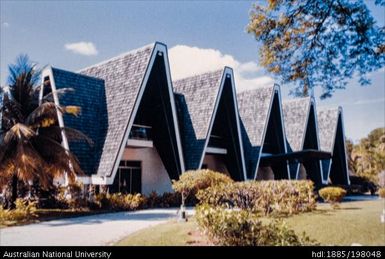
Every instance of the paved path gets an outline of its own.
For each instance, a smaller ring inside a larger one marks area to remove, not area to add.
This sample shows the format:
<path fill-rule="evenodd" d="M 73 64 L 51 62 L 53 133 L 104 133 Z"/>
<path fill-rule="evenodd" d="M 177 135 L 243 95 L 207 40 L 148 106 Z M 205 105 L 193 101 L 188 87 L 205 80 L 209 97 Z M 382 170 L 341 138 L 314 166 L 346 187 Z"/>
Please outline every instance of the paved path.
<path fill-rule="evenodd" d="M 41 223 L 5 228 L 0 230 L 0 246 L 14 246 L 18 245 L 25 246 L 53 246 L 57 245 L 66 246 L 81 246 L 86 245 L 91 246 L 106 245 L 110 245 L 128 235 L 141 229 L 156 225 L 177 217 L 177 209 L 155 209 L 132 212 L 122 212 L 63 219 L 43 222 Z M 194 213 L 190 208 L 188 214 Z"/>

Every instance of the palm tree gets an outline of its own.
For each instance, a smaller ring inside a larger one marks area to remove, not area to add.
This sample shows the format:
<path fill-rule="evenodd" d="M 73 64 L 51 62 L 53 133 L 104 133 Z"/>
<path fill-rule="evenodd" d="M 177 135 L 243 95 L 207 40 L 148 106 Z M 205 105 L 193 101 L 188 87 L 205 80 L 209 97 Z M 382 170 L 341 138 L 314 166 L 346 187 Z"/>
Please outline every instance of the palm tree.
<path fill-rule="evenodd" d="M 91 142 L 85 135 L 74 129 L 58 127 L 57 112 L 70 114 L 76 116 L 80 113 L 80 108 L 75 106 L 58 106 L 53 102 L 52 93 L 45 96 L 39 104 L 40 85 L 38 85 L 40 72 L 26 55 L 21 55 L 14 64 L 9 66 L 8 89 L 3 91 L 3 104 L 0 111 L 2 115 L 2 131 L 0 131 L 0 190 L 6 187 L 11 188 L 11 208 L 18 196 L 18 187 L 19 183 L 30 186 L 37 181 L 40 188 L 46 189 L 52 186 L 54 177 L 62 177 L 65 173 L 73 183 L 77 175 L 83 174 L 76 157 L 61 145 L 61 134 L 64 129 L 69 140 L 85 140 Z M 63 94 L 71 89 L 63 89 L 56 92 Z"/>

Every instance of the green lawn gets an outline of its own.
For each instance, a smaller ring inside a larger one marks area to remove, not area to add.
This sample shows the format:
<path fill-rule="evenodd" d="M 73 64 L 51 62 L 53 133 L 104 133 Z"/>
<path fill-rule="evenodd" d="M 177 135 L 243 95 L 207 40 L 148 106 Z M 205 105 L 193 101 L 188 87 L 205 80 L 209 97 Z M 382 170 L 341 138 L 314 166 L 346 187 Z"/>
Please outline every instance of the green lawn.
<path fill-rule="evenodd" d="M 384 206 L 384 202 L 380 200 L 370 201 L 346 202 L 341 204 L 340 209 L 334 210 L 327 204 L 318 204 L 317 210 L 313 212 L 297 215 L 284 219 L 290 227 L 298 233 L 305 231 L 307 235 L 316 240 L 322 245 L 350 245 L 353 243 L 358 243 L 364 245 L 385 245 L 385 224 L 380 222 L 380 215 Z M 180 245 L 205 245 L 209 244 L 206 239 L 199 234 L 196 223 L 192 218 L 188 223 L 182 223 L 173 221 L 142 230 L 135 233 L 118 242 L 116 245 L 130 246 L 133 245 L 155 246 Z"/>

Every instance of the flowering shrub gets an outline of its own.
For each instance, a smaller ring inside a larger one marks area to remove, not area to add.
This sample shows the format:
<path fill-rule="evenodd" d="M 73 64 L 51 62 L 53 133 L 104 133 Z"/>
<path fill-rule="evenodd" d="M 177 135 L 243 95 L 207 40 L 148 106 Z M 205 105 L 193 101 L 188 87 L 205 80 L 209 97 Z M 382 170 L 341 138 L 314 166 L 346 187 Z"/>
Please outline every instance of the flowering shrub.
<path fill-rule="evenodd" d="M 202 170 L 190 171 L 183 173 L 178 181 L 173 181 L 172 188 L 178 193 L 182 194 L 182 203 L 184 203 L 186 199 L 190 196 L 194 197 L 199 190 L 203 190 L 212 186 L 234 183 L 232 179 L 226 175 L 221 173 L 212 171 L 207 169 Z"/>
<path fill-rule="evenodd" d="M 195 217 L 200 228 L 214 243 L 226 246 L 288 246 L 313 245 L 316 243 L 303 234 L 302 237 L 296 235 L 296 234 L 293 230 L 289 229 L 283 221 L 273 220 L 268 223 L 264 223 L 254 214 L 250 210 L 229 209 L 214 207 L 205 204 L 197 207 Z"/>
<path fill-rule="evenodd" d="M 301 212 L 305 212 L 314 210 L 316 206 L 316 202 L 313 190 L 313 182 L 304 180 L 297 181 L 289 180 L 283 180 L 279 181 L 256 181 L 240 182 L 224 185 L 214 186 L 198 192 L 197 197 L 200 202 L 215 206 L 244 209 L 265 215 L 289 215 Z"/>
<path fill-rule="evenodd" d="M 37 210 L 36 206 L 36 202 L 32 201 L 28 201 L 21 199 L 17 199 L 15 203 L 17 208 L 13 209 L 3 209 L 2 205 L 1 207 L 0 205 L 0 222 L 11 221 L 17 221 L 21 222 L 29 220 L 33 218 L 37 217 L 36 210 Z"/>
<path fill-rule="evenodd" d="M 320 197 L 326 202 L 330 203 L 333 207 L 333 208 L 337 208 L 338 207 L 338 203 L 340 203 L 345 196 L 347 191 L 339 187 L 326 187 L 321 189 L 320 188 L 319 193 Z"/>
<path fill-rule="evenodd" d="M 125 194 L 119 193 L 109 194 L 104 193 L 96 195 L 95 203 L 99 205 L 99 208 L 103 209 L 122 210 L 135 210 L 140 208 L 144 206 L 145 204 L 145 198 L 140 194 Z"/>

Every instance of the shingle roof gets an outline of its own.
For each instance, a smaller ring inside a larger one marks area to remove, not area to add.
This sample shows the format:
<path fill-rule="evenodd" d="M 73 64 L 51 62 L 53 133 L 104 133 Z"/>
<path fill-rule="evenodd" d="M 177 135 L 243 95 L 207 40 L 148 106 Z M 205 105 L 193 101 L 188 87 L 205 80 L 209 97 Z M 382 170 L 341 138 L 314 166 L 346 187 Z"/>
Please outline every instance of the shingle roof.
<path fill-rule="evenodd" d="M 332 153 L 334 148 L 333 146 L 336 136 L 337 127 L 339 114 L 339 108 L 327 108 L 321 109 L 317 111 L 317 113 L 319 132 L 320 147 L 322 151 L 330 152 Z"/>
<path fill-rule="evenodd" d="M 272 86 L 259 87 L 253 90 L 242 92 L 237 95 L 240 116 L 247 133 L 249 139 L 252 146 L 261 146 L 263 143 L 263 134 L 268 122 L 269 111 L 272 99 L 274 95 L 274 85 L 270 85 Z"/>
<path fill-rule="evenodd" d="M 282 104 L 284 123 L 287 140 L 289 144 L 292 151 L 302 151 L 306 130 L 306 125 L 309 114 L 311 100 L 308 96 L 303 98 L 298 98 L 290 100 L 283 101 Z"/>
<path fill-rule="evenodd" d="M 149 61 L 154 48 L 155 44 L 151 44 L 144 47 L 126 53 L 114 58 L 81 70 L 81 74 L 92 76 L 105 80 L 105 89 L 108 120 L 108 130 L 106 136 L 100 161 L 97 172 L 98 176 L 108 176 L 111 174 L 121 146 L 124 139 L 125 132 L 132 114 L 135 102 L 137 98 L 139 91 L 141 85 L 148 66 Z"/>
<path fill-rule="evenodd" d="M 216 101 L 218 97 L 224 70 L 223 69 L 202 74 L 186 78 L 173 82 L 174 89 L 178 108 L 179 120 L 181 127 L 184 149 L 185 160 L 187 169 L 197 168 L 203 151 L 206 138 L 207 138 L 211 119 L 214 111 Z"/>
<path fill-rule="evenodd" d="M 107 125 L 107 113 L 105 100 L 104 81 L 100 79 L 62 70 L 56 68 L 52 68 L 53 75 L 55 82 L 56 89 L 70 88 L 75 90 L 59 97 L 59 101 L 61 105 L 75 105 L 81 107 L 81 114 L 77 117 L 65 115 L 63 119 L 65 126 L 79 130 L 90 138 L 91 138 L 94 144 L 91 148 L 87 143 L 83 142 L 70 143 L 70 150 L 76 155 L 80 162 L 81 168 L 88 174 L 92 174 L 96 172 L 96 165 L 98 164 L 103 146 Z"/>

